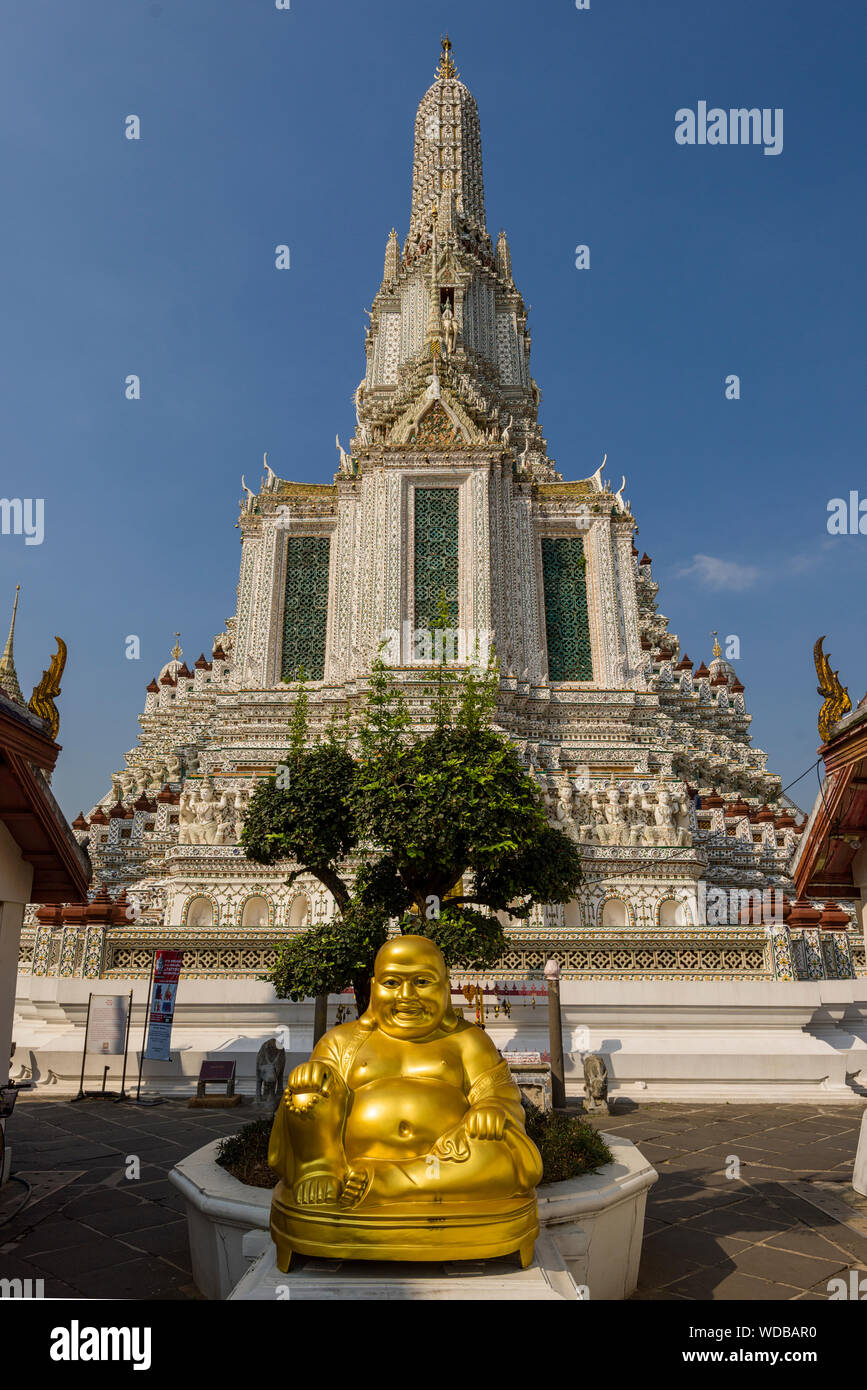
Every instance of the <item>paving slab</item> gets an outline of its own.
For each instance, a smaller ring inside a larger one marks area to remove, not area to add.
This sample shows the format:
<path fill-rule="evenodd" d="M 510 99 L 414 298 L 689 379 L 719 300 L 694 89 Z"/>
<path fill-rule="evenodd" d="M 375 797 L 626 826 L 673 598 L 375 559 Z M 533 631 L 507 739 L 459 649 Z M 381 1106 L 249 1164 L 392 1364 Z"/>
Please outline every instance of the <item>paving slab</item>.
<path fill-rule="evenodd" d="M 848 1269 L 867 1270 L 867 1238 L 815 1204 L 840 1195 L 851 1175 L 861 1116 L 861 1108 L 806 1105 L 647 1103 L 615 1107 L 613 1115 L 593 1118 L 595 1127 L 628 1136 L 656 1166 L 660 1178 L 648 1201 L 645 1246 L 637 1300 L 827 1299 L 827 1268 L 832 1266 L 848 1279 Z M 260 1116 L 253 1107 L 230 1111 L 190 1110 L 175 1100 L 153 1108 L 94 1100 L 81 1103 L 20 1098 L 9 1131 L 16 1164 L 47 1184 L 58 1169 L 74 1173 L 72 1180 L 28 1207 L 0 1231 L 0 1279 L 12 1269 L 52 1282 L 60 1296 L 198 1299 L 191 1281 L 182 1198 L 168 1183 L 166 1175 L 178 1158 Z M 142 1179 L 130 1183 L 124 1173 L 128 1154 L 142 1158 Z M 741 1158 L 741 1178 L 728 1179 L 725 1162 L 732 1153 Z M 850 1207 L 847 1218 L 867 1217 Z"/>
<path fill-rule="evenodd" d="M 97 1212 L 88 1217 L 86 1224 L 92 1229 L 108 1236 L 121 1236 L 149 1228 L 164 1228 L 167 1223 L 167 1212 L 155 1203 L 145 1202 L 130 1199 L 126 1207 Z"/>
<path fill-rule="evenodd" d="M 668 1292 L 681 1293 L 692 1299 L 704 1301 L 773 1301 L 796 1298 L 801 1291 L 797 1286 L 776 1284 L 733 1270 L 700 1269 L 695 1273 L 668 1286 Z"/>
<path fill-rule="evenodd" d="M 739 1272 L 764 1278 L 773 1283 L 794 1285 L 807 1290 L 849 1269 L 848 1261 L 842 1252 L 835 1258 L 814 1257 L 783 1250 L 764 1244 L 756 1244 L 734 1256 L 734 1264 Z"/>

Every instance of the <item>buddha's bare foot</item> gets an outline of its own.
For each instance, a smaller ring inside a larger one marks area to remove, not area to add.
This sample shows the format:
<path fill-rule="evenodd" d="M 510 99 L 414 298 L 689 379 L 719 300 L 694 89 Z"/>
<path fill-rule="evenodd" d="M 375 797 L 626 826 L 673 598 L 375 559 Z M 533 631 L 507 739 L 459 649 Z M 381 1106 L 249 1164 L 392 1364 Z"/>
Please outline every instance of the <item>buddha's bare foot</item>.
<path fill-rule="evenodd" d="M 344 1175 L 332 1169 L 323 1167 L 310 1171 L 293 1186 L 293 1197 L 298 1205 L 325 1205 L 335 1203 L 342 1190 Z"/>
<path fill-rule="evenodd" d="M 371 1173 L 361 1168 L 348 1171 L 344 1181 L 342 1194 L 340 1198 L 339 1205 L 346 1208 L 358 1205 L 366 1194 L 371 1184 Z"/>

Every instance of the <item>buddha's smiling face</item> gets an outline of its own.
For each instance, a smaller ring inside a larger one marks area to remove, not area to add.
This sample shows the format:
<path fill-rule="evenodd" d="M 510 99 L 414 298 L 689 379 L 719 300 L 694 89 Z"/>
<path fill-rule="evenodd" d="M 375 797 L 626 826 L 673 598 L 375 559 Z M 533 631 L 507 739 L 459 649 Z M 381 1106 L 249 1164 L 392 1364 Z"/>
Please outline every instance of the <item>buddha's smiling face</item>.
<path fill-rule="evenodd" d="M 433 943 L 422 937 L 404 936 L 389 942 L 380 949 L 376 959 L 372 984 L 370 1007 L 379 1028 L 387 1035 L 408 1040 L 416 1040 L 436 1031 L 450 1006 L 450 991 L 448 975 L 442 955 Z"/>

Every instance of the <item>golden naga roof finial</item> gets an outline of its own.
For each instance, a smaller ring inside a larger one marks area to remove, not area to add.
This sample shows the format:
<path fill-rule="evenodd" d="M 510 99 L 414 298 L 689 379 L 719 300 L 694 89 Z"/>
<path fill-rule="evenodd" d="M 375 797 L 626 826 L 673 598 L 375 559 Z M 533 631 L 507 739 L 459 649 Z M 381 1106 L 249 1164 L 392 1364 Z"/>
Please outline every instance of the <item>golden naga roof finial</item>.
<path fill-rule="evenodd" d="M 54 702 L 60 691 L 60 682 L 66 662 L 67 648 L 65 642 L 55 635 L 58 649 L 52 658 L 49 668 L 43 671 L 42 678 L 33 691 L 29 704 L 30 710 L 48 725 L 52 740 L 56 741 L 59 728 L 59 715 Z"/>
<path fill-rule="evenodd" d="M 819 682 L 818 693 L 824 697 L 824 702 L 820 711 L 818 722 L 818 730 L 823 743 L 828 743 L 833 726 L 852 709 L 852 703 L 847 688 L 842 687 L 838 679 L 838 673 L 831 670 L 829 659 L 821 647 L 825 639 L 824 635 L 819 638 L 814 647 L 814 660 Z"/>
<path fill-rule="evenodd" d="M 722 650 L 718 641 L 718 635 L 717 630 L 713 630 L 714 641 L 713 650 L 713 656 L 716 660 L 722 656 Z"/>
<path fill-rule="evenodd" d="M 442 54 L 439 66 L 437 70 L 437 77 L 441 79 L 452 79 L 458 76 L 457 70 L 451 58 L 452 44 L 448 35 L 441 40 Z"/>

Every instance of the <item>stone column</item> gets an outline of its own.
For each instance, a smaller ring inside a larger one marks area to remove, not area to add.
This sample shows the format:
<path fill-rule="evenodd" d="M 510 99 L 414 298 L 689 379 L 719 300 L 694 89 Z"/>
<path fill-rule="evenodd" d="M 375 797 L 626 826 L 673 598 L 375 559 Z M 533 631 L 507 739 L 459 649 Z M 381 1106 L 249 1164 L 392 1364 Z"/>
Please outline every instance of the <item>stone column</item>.
<path fill-rule="evenodd" d="M 12 1022 L 18 966 L 18 952 L 25 904 L 7 901 L 0 904 L 0 1084 L 6 1084 L 8 1077 L 8 1067 L 12 1040 Z"/>
<path fill-rule="evenodd" d="M 555 1109 L 563 1109 L 566 1103 L 564 1062 L 562 1040 L 562 1026 L 560 992 L 560 969 L 559 962 L 552 958 L 546 963 L 544 971 L 548 992 L 548 1002 L 550 1045 L 552 1088 L 552 1102 Z"/>
<path fill-rule="evenodd" d="M 18 969 L 18 957 L 24 909 L 30 899 L 33 877 L 33 866 L 23 859 L 19 847 L 4 824 L 0 822 L 0 1083 L 5 1084 L 8 1079 L 8 1064 L 11 1050 L 13 1010 Z"/>

